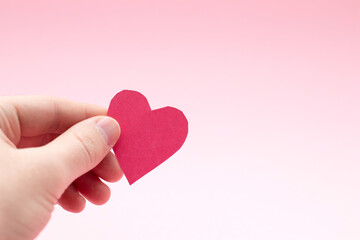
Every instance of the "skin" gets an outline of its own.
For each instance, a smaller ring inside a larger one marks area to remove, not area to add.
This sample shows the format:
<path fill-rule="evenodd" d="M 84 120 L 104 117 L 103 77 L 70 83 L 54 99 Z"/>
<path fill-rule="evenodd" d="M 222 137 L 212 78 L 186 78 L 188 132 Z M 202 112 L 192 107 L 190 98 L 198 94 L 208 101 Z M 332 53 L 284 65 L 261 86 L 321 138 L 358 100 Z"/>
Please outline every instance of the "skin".
<path fill-rule="evenodd" d="M 123 175 L 116 158 L 110 151 L 120 136 L 120 128 L 117 122 L 109 117 L 105 117 L 108 109 L 93 105 L 69 101 L 64 99 L 47 96 L 26 96 L 24 97 L 0 97 L 0 239 L 16 240 L 21 239 L 34 239 L 46 225 L 56 204 L 60 205 L 67 211 L 77 213 L 83 210 L 87 201 L 97 205 L 105 204 L 110 199 L 110 189 L 102 180 L 109 182 L 117 182 Z"/>

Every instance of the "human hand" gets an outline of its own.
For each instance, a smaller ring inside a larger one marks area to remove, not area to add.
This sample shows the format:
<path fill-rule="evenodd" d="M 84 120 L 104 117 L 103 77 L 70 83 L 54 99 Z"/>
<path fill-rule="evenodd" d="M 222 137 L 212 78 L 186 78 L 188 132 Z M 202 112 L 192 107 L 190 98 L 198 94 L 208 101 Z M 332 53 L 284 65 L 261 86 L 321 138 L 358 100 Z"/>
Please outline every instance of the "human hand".
<path fill-rule="evenodd" d="M 119 138 L 120 132 L 119 125 L 114 119 L 100 115 L 106 115 L 108 109 L 88 104 L 78 103 L 63 99 L 53 97 L 37 96 L 28 96 L 24 97 L 0 97 L 0 239 L 13 240 L 34 239 L 45 226 L 49 220 L 55 204 L 59 204 L 66 210 L 72 212 L 81 212 L 85 206 L 85 198 L 95 204 L 103 204 L 110 198 L 110 190 L 99 178 L 109 182 L 119 181 L 123 174 L 114 155 L 110 150 Z"/>

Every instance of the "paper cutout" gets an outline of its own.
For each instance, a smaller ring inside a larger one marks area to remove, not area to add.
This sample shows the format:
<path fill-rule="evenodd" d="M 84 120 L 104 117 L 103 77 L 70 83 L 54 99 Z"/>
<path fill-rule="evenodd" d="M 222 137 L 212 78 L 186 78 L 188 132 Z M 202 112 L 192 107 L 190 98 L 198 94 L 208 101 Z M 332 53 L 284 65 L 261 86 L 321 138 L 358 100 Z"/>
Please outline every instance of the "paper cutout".
<path fill-rule="evenodd" d="M 119 122 L 121 129 L 121 134 L 119 139 L 113 149 L 121 167 L 130 185 L 161 164 L 179 150 L 185 141 L 188 131 L 188 123 L 184 114 L 178 109 L 171 107 L 166 107 L 154 110 L 151 110 L 150 106 L 146 98 L 140 93 L 135 91 L 125 90 L 118 93 L 111 101 L 108 112 L 108 116 L 112 117 Z"/>

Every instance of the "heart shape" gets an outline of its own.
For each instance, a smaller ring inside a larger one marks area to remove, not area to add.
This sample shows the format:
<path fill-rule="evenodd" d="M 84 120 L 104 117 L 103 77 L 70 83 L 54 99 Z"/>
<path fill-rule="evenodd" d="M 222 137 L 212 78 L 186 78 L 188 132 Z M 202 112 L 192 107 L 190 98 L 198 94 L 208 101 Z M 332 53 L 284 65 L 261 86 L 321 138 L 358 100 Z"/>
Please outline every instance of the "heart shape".
<path fill-rule="evenodd" d="M 121 134 L 119 139 L 113 149 L 121 167 L 130 185 L 161 164 L 179 150 L 185 141 L 188 131 L 188 123 L 184 114 L 178 109 L 171 107 L 165 107 L 160 109 L 152 110 L 146 98 L 140 93 L 135 91 L 125 90 L 118 93 L 111 101 L 107 115 L 117 120 L 121 128 Z"/>

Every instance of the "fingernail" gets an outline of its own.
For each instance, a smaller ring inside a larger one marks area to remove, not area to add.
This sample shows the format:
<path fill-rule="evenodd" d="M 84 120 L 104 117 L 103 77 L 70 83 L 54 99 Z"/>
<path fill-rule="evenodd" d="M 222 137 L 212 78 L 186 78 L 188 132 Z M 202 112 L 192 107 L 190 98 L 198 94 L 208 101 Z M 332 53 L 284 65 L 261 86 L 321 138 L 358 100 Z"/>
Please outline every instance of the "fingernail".
<path fill-rule="evenodd" d="M 111 147 L 115 144 L 119 137 L 120 133 L 120 129 L 119 125 L 116 120 L 113 119 L 109 117 L 105 117 L 103 118 L 97 122 L 96 127 L 100 133 L 107 145 Z"/>

